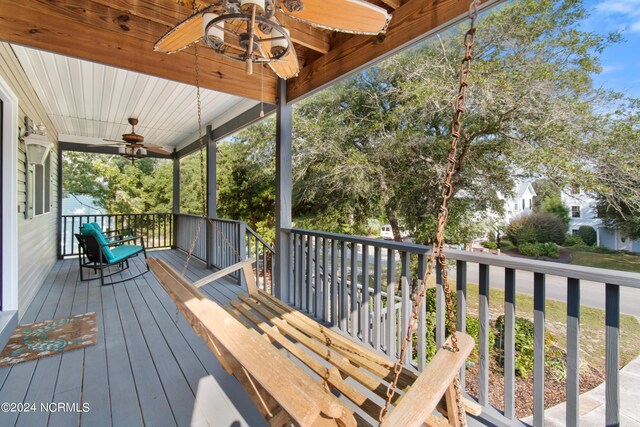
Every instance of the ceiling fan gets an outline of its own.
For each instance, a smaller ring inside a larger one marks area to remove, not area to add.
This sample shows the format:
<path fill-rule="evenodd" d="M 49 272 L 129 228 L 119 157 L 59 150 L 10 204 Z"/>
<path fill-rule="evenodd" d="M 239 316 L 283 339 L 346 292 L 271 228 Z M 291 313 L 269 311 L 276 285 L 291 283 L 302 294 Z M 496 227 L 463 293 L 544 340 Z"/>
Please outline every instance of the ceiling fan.
<path fill-rule="evenodd" d="M 284 14 L 308 25 L 334 31 L 367 35 L 375 35 L 385 31 L 390 21 L 391 17 L 385 9 L 362 0 L 216 0 L 178 24 L 158 40 L 154 46 L 155 51 L 166 53 L 176 53 L 202 40 L 216 52 L 235 60 L 245 62 L 247 73 L 252 74 L 254 64 L 268 64 L 279 77 L 285 79 L 297 76 L 300 68 L 294 46 L 288 29 L 281 25 L 277 18 L 277 14 Z"/>
<path fill-rule="evenodd" d="M 147 156 L 148 151 L 160 154 L 170 155 L 170 152 L 157 145 L 149 144 L 145 144 L 143 136 L 135 133 L 135 127 L 138 123 L 138 118 L 129 118 L 128 122 L 132 127 L 131 133 L 124 133 L 121 140 L 103 139 L 105 141 L 109 142 L 109 144 L 98 144 L 102 146 L 118 146 L 119 154 L 126 158 L 131 159 L 133 163 L 136 159 L 140 159 Z"/>

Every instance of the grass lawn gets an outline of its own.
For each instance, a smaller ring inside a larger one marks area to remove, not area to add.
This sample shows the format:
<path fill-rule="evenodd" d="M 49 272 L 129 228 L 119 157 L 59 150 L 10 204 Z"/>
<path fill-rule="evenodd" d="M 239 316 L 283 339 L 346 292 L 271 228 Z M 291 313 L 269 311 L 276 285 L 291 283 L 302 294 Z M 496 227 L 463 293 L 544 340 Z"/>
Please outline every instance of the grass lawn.
<path fill-rule="evenodd" d="M 603 310 L 582 306 L 580 319 L 581 323 L 580 338 L 581 360 L 602 371 L 605 365 L 605 314 Z M 620 322 L 621 326 L 620 337 L 620 354 L 621 364 L 625 365 L 638 356 L 640 349 L 637 338 L 640 334 L 640 322 L 634 316 L 626 315 L 621 315 Z M 562 302 L 547 300 L 546 305 L 546 327 L 556 340 L 558 347 L 566 350 L 566 304 Z M 516 316 L 533 320 L 533 297 L 517 293 L 516 302 Z M 491 288 L 489 297 L 490 309 L 494 321 L 500 315 L 504 314 L 504 291 Z M 468 284 L 468 298 L 467 302 L 468 314 L 477 316 L 478 310 L 478 286 L 474 284 Z"/>
<path fill-rule="evenodd" d="M 635 272 L 640 273 L 640 255 L 626 253 L 622 252 L 600 253 L 578 250 L 571 250 L 572 264 L 602 268 Z"/>

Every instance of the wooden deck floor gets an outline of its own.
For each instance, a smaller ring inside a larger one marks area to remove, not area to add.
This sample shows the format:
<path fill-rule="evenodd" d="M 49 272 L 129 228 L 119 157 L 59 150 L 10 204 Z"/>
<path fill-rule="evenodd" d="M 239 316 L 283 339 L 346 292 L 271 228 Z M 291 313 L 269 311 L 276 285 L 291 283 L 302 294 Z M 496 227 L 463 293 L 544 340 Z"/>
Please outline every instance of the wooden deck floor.
<path fill-rule="evenodd" d="M 36 412 L 0 412 L 0 426 L 114 426 L 118 427 L 153 426 L 218 426 L 265 425 L 263 420 L 236 380 L 225 372 L 203 341 L 192 330 L 151 272 L 133 281 L 100 288 L 99 281 L 79 282 L 77 259 L 58 262 L 22 318 L 21 323 L 40 321 L 93 311 L 98 314 L 98 345 L 0 369 L 0 402 L 36 404 Z M 219 303 L 225 304 L 242 290 L 230 282 L 218 282 L 203 289 Z M 42 402 L 89 404 L 89 411 L 41 411 Z M 163 258 L 181 270 L 185 257 L 180 251 L 150 251 L 149 256 Z M 209 273 L 199 261 L 192 260 L 187 273 L 188 278 L 195 280 Z M 131 267 L 131 274 L 137 274 L 144 266 L 142 258 L 138 257 Z"/>

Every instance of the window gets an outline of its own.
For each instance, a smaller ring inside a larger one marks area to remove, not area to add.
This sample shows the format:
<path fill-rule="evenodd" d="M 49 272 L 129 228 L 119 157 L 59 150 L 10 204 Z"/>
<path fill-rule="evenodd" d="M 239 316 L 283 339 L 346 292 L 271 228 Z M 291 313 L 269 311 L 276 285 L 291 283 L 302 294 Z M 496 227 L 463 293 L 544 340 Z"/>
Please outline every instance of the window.
<path fill-rule="evenodd" d="M 514 211 L 517 211 L 518 209 L 518 204 L 516 203 L 514 203 Z"/>
<path fill-rule="evenodd" d="M 581 213 L 580 206 L 572 206 L 571 209 L 571 214 L 572 218 L 579 218 L 581 217 Z"/>
<path fill-rule="evenodd" d="M 522 199 L 522 210 L 525 210 L 525 201 L 526 200 Z"/>
<path fill-rule="evenodd" d="M 34 216 L 45 214 L 50 212 L 51 208 L 51 160 L 50 156 L 47 156 L 44 165 L 31 165 L 30 176 L 31 183 L 30 188 L 32 196 L 31 200 Z"/>
<path fill-rule="evenodd" d="M 528 206 L 531 211 L 532 208 L 532 199 L 529 199 L 529 201 Z"/>

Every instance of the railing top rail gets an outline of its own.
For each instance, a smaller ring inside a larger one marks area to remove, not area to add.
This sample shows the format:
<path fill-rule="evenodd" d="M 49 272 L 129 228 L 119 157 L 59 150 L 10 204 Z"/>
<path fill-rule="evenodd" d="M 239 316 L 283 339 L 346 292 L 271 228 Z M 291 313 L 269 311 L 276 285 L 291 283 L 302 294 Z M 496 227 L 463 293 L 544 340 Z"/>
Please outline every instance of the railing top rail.
<path fill-rule="evenodd" d="M 226 219 L 216 217 L 212 218 L 209 218 L 215 222 L 220 222 L 225 223 L 234 224 L 238 225 L 243 223 L 243 221 Z M 200 219 L 201 217 L 202 219 L 202 215 L 180 213 L 174 215 L 179 216 L 187 217 Z"/>
<path fill-rule="evenodd" d="M 445 252 L 450 259 L 513 269 L 564 277 L 636 288 L 640 288 L 640 274 L 636 273 L 553 262 L 506 256 L 500 256 L 484 253 L 477 253 L 460 250 L 449 249 Z M 339 240 L 359 244 L 390 249 L 419 255 L 426 254 L 431 250 L 430 246 L 347 235 L 310 230 L 297 229 L 288 230 L 293 233 Z"/>

